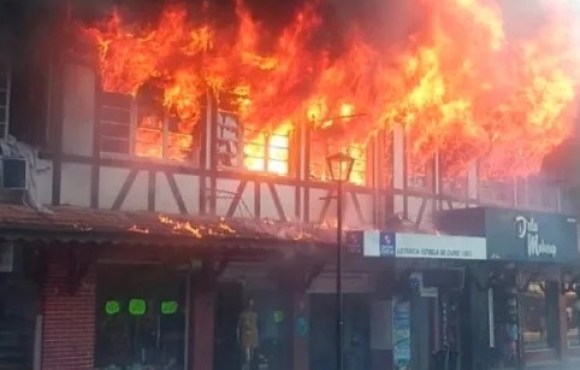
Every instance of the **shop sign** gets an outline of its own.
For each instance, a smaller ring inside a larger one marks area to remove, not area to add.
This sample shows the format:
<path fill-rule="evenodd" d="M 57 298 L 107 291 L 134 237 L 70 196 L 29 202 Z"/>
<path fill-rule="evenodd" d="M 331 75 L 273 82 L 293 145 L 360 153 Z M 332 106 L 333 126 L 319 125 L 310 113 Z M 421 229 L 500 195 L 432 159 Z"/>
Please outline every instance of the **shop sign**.
<path fill-rule="evenodd" d="M 557 246 L 548 242 L 540 238 L 540 230 L 538 224 L 533 217 L 528 217 L 520 215 L 515 217 L 515 225 L 517 237 L 520 239 L 525 239 L 527 253 L 528 257 L 537 257 L 544 255 L 555 258 L 557 253 Z"/>
<path fill-rule="evenodd" d="M 372 231 L 367 231 L 360 239 L 365 241 L 362 244 L 363 255 L 369 257 L 387 257 L 410 258 L 445 259 L 480 260 L 485 260 L 487 255 L 485 238 L 479 237 L 469 237 L 459 236 L 395 233 Z"/>
<path fill-rule="evenodd" d="M 453 259 L 472 260 L 485 260 L 487 257 L 485 238 L 477 237 L 450 236 L 436 235 L 409 234 L 396 234 L 396 243 L 395 256 L 403 258 Z"/>
<path fill-rule="evenodd" d="M 506 259 L 526 261 L 567 262 L 573 262 L 578 258 L 577 239 L 577 223 L 575 218 L 563 215 L 555 214 L 496 209 L 486 209 L 486 234 L 489 259 Z"/>

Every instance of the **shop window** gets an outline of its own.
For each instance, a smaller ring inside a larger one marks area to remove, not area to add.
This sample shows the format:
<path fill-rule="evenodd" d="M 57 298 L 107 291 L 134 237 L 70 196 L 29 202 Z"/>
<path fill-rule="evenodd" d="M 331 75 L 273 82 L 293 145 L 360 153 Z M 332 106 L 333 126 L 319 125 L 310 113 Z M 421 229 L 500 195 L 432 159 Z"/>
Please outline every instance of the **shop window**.
<path fill-rule="evenodd" d="M 219 369 L 237 370 L 245 368 L 257 369 L 264 368 L 282 370 L 287 370 L 291 368 L 293 322 L 291 311 L 292 304 L 289 296 L 285 291 L 277 289 L 275 285 L 268 286 L 262 282 L 249 280 L 246 285 L 233 283 L 223 283 L 218 286 L 216 295 L 215 332 L 216 343 L 214 356 L 215 360 L 214 368 Z M 250 362 L 248 367 L 246 361 Z"/>
<path fill-rule="evenodd" d="M 10 86 L 10 72 L 9 68 L 8 63 L 0 53 L 0 138 L 6 138 L 8 133 L 9 119 L 10 97 Z"/>
<path fill-rule="evenodd" d="M 580 347 L 580 300 L 576 293 L 570 292 L 566 294 L 566 307 L 567 329 L 567 341 L 568 347 Z"/>
<path fill-rule="evenodd" d="M 551 348 L 556 346 L 558 336 L 558 332 L 557 287 L 550 283 L 540 282 L 534 282 L 529 284 L 527 291 L 522 294 L 520 300 L 521 305 L 523 342 L 524 350 L 533 350 Z"/>
<path fill-rule="evenodd" d="M 128 369 L 138 366 L 154 370 L 159 369 L 183 370 L 185 327 L 185 278 L 175 272 L 149 267 L 101 267 L 98 275 L 96 309 L 96 346 L 95 361 L 97 369 Z"/>
<path fill-rule="evenodd" d="M 196 160 L 195 155 L 199 146 L 197 142 L 198 121 L 181 120 L 178 116 L 164 110 L 153 94 L 142 94 L 134 98 L 128 95 L 104 92 L 101 96 L 100 105 L 100 126 L 99 130 L 100 140 L 100 149 L 102 153 L 117 154 L 146 158 L 165 159 L 180 162 L 191 162 Z"/>

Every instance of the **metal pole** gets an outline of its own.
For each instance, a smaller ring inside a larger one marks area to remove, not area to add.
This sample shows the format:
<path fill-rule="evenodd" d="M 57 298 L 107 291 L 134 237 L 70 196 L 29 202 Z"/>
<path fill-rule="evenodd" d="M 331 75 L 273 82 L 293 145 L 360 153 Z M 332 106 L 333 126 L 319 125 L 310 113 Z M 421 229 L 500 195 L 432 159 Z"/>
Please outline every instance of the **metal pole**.
<path fill-rule="evenodd" d="M 343 340 L 344 332 L 343 313 L 343 302 L 342 279 L 342 268 L 343 270 L 342 261 L 343 257 L 342 236 L 342 224 L 343 220 L 342 199 L 342 180 L 339 180 L 337 185 L 337 262 L 336 285 L 337 324 L 336 348 L 337 352 L 337 370 L 343 370 L 343 360 L 344 362 L 343 347 L 344 342 Z"/>

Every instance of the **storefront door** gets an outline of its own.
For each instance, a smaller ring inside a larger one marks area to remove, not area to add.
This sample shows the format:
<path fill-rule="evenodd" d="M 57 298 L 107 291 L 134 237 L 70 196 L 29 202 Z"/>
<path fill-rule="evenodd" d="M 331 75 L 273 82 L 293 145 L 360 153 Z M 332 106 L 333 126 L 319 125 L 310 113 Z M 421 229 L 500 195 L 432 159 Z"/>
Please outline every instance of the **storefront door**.
<path fill-rule="evenodd" d="M 311 294 L 310 299 L 310 323 L 311 328 L 310 337 L 310 370 L 324 370 L 336 368 L 336 294 Z M 347 294 L 344 298 L 344 370 L 366 370 L 370 368 L 370 309 L 368 296 L 363 294 Z"/>
<path fill-rule="evenodd" d="M 216 304 L 214 362 L 214 370 L 254 370 L 258 369 L 277 370 L 290 370 L 292 365 L 292 331 L 291 294 L 280 290 L 268 289 L 263 286 L 259 287 L 243 286 L 238 283 L 220 283 L 218 287 Z M 255 326 L 252 330 L 251 361 L 247 364 L 243 361 L 245 336 L 242 332 L 244 318 L 249 309 L 249 302 L 251 302 L 251 316 L 255 317 L 255 321 L 250 325 Z"/>

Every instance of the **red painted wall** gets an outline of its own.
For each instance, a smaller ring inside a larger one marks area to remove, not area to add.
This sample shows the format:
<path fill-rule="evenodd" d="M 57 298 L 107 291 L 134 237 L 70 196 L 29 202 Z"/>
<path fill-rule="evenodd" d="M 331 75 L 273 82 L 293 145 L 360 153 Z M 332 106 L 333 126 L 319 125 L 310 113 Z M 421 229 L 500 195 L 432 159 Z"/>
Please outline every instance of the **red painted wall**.
<path fill-rule="evenodd" d="M 94 269 L 90 269 L 76 293 L 72 296 L 68 294 L 67 274 L 68 268 L 67 255 L 62 252 L 51 252 L 48 257 L 47 274 L 45 278 L 43 289 L 43 308 L 42 349 L 41 356 L 42 370 L 92 370 L 94 363 L 95 307 L 95 276 Z"/>

